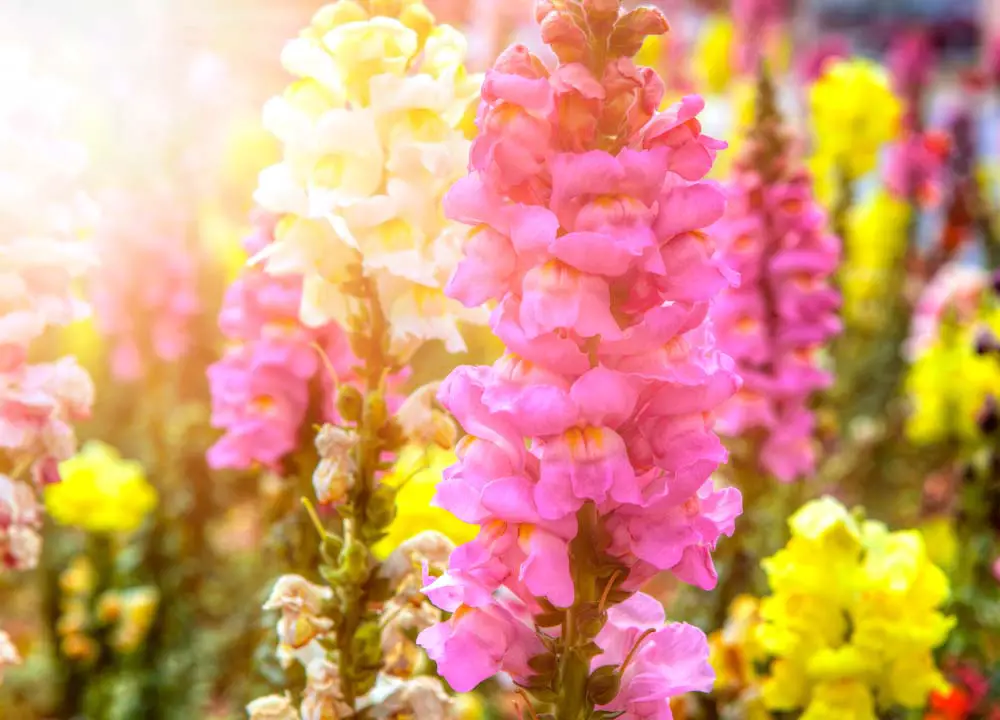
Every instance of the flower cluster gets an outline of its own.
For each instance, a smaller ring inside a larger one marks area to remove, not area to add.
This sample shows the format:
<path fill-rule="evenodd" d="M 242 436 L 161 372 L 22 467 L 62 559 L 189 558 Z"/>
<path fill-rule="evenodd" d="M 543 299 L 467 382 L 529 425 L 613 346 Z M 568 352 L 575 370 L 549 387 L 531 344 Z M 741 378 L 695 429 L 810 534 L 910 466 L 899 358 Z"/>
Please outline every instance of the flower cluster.
<path fill-rule="evenodd" d="M 463 66 L 465 39 L 450 26 L 435 26 L 433 17 L 418 0 L 364 3 L 353 0 L 340 0 L 317 11 L 311 26 L 284 48 L 284 67 L 300 78 L 265 107 L 264 123 L 284 145 L 284 161 L 263 171 L 255 198 L 262 207 L 281 216 L 273 242 L 261 255 L 270 274 L 298 274 L 304 278 L 301 318 L 313 327 L 335 321 L 346 327 L 352 311 L 350 296 L 341 286 L 351 280 L 349 269 L 359 263 L 374 282 L 390 335 L 392 355 L 404 359 L 425 340 L 438 339 L 452 352 L 466 347 L 458 328 L 459 321 L 482 321 L 480 311 L 468 311 L 444 295 L 444 286 L 460 256 L 465 229 L 443 217 L 439 204 L 444 191 L 464 170 L 469 144 L 466 137 L 479 78 L 467 74 Z"/>
<path fill-rule="evenodd" d="M 357 363 L 342 329 L 332 323 L 314 329 L 303 325 L 298 316 L 302 294 L 302 276 L 271 276 L 259 267 L 249 266 L 227 290 L 218 322 L 229 345 L 223 357 L 207 369 L 212 398 L 212 424 L 225 432 L 207 454 L 211 467 L 243 469 L 256 465 L 278 470 L 283 459 L 300 446 L 302 427 L 314 412 L 313 422 L 336 417 L 331 401 L 322 407 L 310 407 L 318 388 L 326 398 L 333 394 L 331 383 L 356 379 L 353 368 Z M 253 217 L 254 231 L 243 240 L 246 251 L 252 256 L 266 249 L 273 241 L 276 217 L 259 211 Z"/>
<path fill-rule="evenodd" d="M 809 406 L 811 394 L 829 384 L 831 377 L 818 366 L 815 353 L 841 328 L 836 314 L 840 298 L 828 281 L 839 260 L 839 240 L 826 231 L 825 213 L 812 198 L 809 174 L 793 167 L 790 144 L 776 108 L 770 78 L 762 74 L 757 102 L 757 116 L 739 161 L 735 165 L 726 218 L 719 226 L 720 249 L 727 263 L 740 274 L 741 286 L 726 290 L 713 310 L 720 347 L 735 359 L 744 385 L 722 412 L 719 429 L 733 436 L 761 427 L 766 434 L 758 455 L 763 468 L 785 482 L 810 473 L 816 464 L 812 438 L 814 419 Z"/>
<path fill-rule="evenodd" d="M 949 592 L 947 576 L 929 561 L 922 537 L 915 531 L 890 532 L 882 523 L 861 520 L 830 497 L 808 503 L 789 519 L 792 538 L 784 549 L 762 563 L 773 594 L 762 600 L 759 638 L 767 654 L 774 658 L 763 686 L 763 696 L 768 709 L 784 711 L 804 709 L 803 719 L 846 717 L 875 720 L 875 708 L 923 708 L 931 691 L 946 686 L 933 658 L 933 649 L 942 644 L 955 621 L 939 611 Z"/>
<path fill-rule="evenodd" d="M 134 532 L 157 503 L 157 492 L 147 480 L 143 466 L 138 461 L 123 459 L 116 449 L 96 441 L 88 441 L 78 454 L 60 464 L 58 469 L 63 481 L 46 487 L 44 493 L 45 505 L 48 512 L 57 523 L 76 527 L 95 533 Z"/>
<path fill-rule="evenodd" d="M 490 324 L 508 350 L 493 366 L 459 367 L 443 383 L 438 396 L 468 433 L 457 446 L 458 464 L 446 471 L 436 501 L 464 521 L 482 526 L 478 538 L 454 551 L 448 572 L 424 589 L 434 604 L 453 614 L 447 622 L 423 632 L 419 641 L 454 688 L 466 691 L 501 670 L 526 687 L 561 694 L 567 717 L 577 717 L 585 702 L 637 718 L 643 706 L 665 707 L 670 695 L 711 685 L 704 637 L 694 627 L 662 624 L 653 600 L 640 595 L 617 607 L 649 577 L 665 570 L 706 589 L 717 582 L 711 552 L 721 534 L 731 534 L 742 501 L 736 489 L 716 489 L 710 476 L 727 454 L 712 428 L 712 413 L 739 385 L 730 359 L 716 351 L 707 315 L 709 302 L 735 277 L 715 259 L 713 241 L 702 231 L 723 213 L 724 195 L 703 179 L 723 144 L 700 133 L 701 98 L 691 97 L 658 114 L 664 87 L 654 70 L 633 64 L 645 36 L 666 31 L 666 19 L 650 7 L 624 13 L 616 0 L 538 4 L 543 37 L 561 61 L 552 71 L 521 45 L 508 48 L 485 78 L 469 176 L 456 183 L 444 200 L 448 215 L 475 227 L 448 292 L 470 307 L 496 300 Z M 595 640 L 605 653 L 583 663 L 579 646 Z M 559 681 L 549 650 L 555 647 L 565 668 Z M 560 641 L 536 628 L 561 626 Z M 605 601 L 611 604 L 605 629 L 601 629 Z M 633 646 L 646 630 L 653 633 L 638 649 Z"/>
<path fill-rule="evenodd" d="M 878 154 L 883 144 L 895 138 L 901 127 L 902 105 L 893 93 L 889 74 L 880 66 L 861 58 L 827 62 L 822 74 L 810 89 L 810 105 L 814 142 L 814 154 L 811 161 L 818 197 L 829 208 L 842 201 L 841 195 L 843 183 L 852 183 L 875 169 L 878 161 Z"/>
<path fill-rule="evenodd" d="M 357 709 L 367 708 L 374 718 L 416 717 L 439 720 L 451 717 L 453 700 L 435 678 L 415 675 L 420 654 L 412 639 L 416 634 L 440 621 L 441 613 L 420 594 L 423 572 L 441 573 L 454 545 L 445 537 L 433 531 L 426 531 L 407 540 L 389 555 L 379 569 L 378 578 L 388 589 L 388 598 L 381 609 L 384 622 L 371 628 L 373 635 L 356 646 L 367 658 L 373 648 L 384 660 L 382 672 Z M 277 626 L 279 657 L 286 666 L 298 662 L 306 671 L 306 685 L 297 708 L 290 695 L 262 697 L 246 706 L 250 720 L 268 720 L 275 718 L 317 720 L 351 716 L 355 709 L 345 702 L 342 686 L 344 668 L 333 662 L 323 645 L 331 642 L 335 622 L 326 615 L 334 593 L 331 587 L 316 585 L 295 574 L 280 577 L 263 607 L 280 612 Z"/>
<path fill-rule="evenodd" d="M 95 247 L 100 263 L 90 277 L 90 288 L 98 329 L 109 345 L 109 364 L 114 379 L 125 381 L 137 381 L 149 369 L 143 365 L 157 359 L 166 363 L 176 362 L 191 350 L 193 321 L 202 308 L 198 294 L 197 257 L 187 243 L 183 215 L 177 215 L 177 199 L 166 193 L 156 199 L 123 190 L 101 197 L 102 217 L 95 238 Z M 137 268 L 155 268 L 155 272 L 137 272 Z"/>
<path fill-rule="evenodd" d="M 6 89 L 0 109 L 0 154 L 4 159 L 0 174 L 0 407 L 0 448 L 10 456 L 12 468 L 34 466 L 36 478 L 55 480 L 55 463 L 72 455 L 76 445 L 72 424 L 89 414 L 94 392 L 90 379 L 71 357 L 35 365 L 27 361 L 30 349 L 50 327 L 67 325 L 84 316 L 87 309 L 72 295 L 72 283 L 92 265 L 92 252 L 79 238 L 94 219 L 94 208 L 76 185 L 87 159 L 79 146 L 57 139 L 72 99 L 65 88 L 35 75 L 30 56 L 6 46 L 0 57 L 0 81 Z"/>

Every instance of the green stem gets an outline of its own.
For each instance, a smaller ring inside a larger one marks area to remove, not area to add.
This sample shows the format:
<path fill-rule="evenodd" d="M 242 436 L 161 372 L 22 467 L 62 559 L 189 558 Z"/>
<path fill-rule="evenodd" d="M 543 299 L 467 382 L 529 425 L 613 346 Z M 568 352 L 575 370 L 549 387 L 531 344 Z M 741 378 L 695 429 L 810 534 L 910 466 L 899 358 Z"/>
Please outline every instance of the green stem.
<path fill-rule="evenodd" d="M 598 519 L 595 505 L 588 503 L 578 513 L 578 532 L 570 547 L 570 551 L 576 599 L 573 606 L 568 609 L 565 616 L 562 633 L 563 643 L 560 660 L 557 691 L 558 697 L 555 715 L 557 720 L 587 720 L 593 708 L 587 697 L 587 683 L 590 673 L 590 659 L 584 651 L 586 645 L 594 639 L 580 628 L 581 615 L 599 601 L 603 593 L 603 588 L 598 587 L 596 561 L 593 542 L 596 536 Z"/>

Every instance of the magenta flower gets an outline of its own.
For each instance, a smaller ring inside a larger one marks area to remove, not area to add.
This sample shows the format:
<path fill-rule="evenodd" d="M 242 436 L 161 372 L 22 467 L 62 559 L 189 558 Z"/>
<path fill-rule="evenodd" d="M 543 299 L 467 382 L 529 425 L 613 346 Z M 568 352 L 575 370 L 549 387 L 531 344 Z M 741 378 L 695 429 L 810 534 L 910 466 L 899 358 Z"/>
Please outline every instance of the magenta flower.
<path fill-rule="evenodd" d="M 313 385 L 324 388 L 323 397 L 332 397 L 331 384 L 334 380 L 321 360 L 320 349 L 325 353 L 340 382 L 353 380 L 356 361 L 341 330 L 333 325 L 309 329 L 298 320 L 303 280 L 294 276 L 273 276 L 251 265 L 228 289 L 219 316 L 219 326 L 230 345 L 223 357 L 208 369 L 212 400 L 212 425 L 225 431 L 207 454 L 211 467 L 243 469 L 258 465 L 278 470 L 283 458 L 301 445 L 300 431 L 309 414 Z M 247 251 L 253 255 L 269 243 L 274 229 L 275 218 L 258 212 L 254 217 L 255 230 L 244 242 Z M 314 409 L 321 415 L 312 421 L 333 420 L 333 405 L 328 402 L 326 406 Z"/>
<path fill-rule="evenodd" d="M 442 384 L 438 397 L 468 433 L 457 448 L 458 464 L 446 471 L 435 502 L 464 520 L 482 526 L 478 538 L 453 552 L 449 571 L 424 588 L 430 601 L 454 614 L 449 622 L 424 631 L 418 639 L 454 688 L 466 691 L 502 669 L 530 688 L 545 682 L 526 661 L 551 649 L 539 617 L 590 602 L 612 588 L 628 595 L 655 572 L 669 569 L 682 579 L 710 589 L 716 577 L 710 554 L 721 534 L 731 534 L 742 504 L 736 489 L 716 489 L 710 477 L 727 455 L 713 428 L 714 413 L 740 386 L 732 361 L 717 350 L 708 315 L 709 302 L 738 278 L 719 258 L 705 229 L 723 216 L 724 192 L 704 179 L 723 143 L 703 135 L 697 116 L 705 104 L 693 96 L 658 114 L 664 86 L 654 72 L 631 61 L 645 36 L 666 30 L 662 14 L 646 7 L 626 14 L 615 0 L 538 4 L 542 35 L 562 62 L 551 71 L 522 45 L 509 48 L 486 75 L 468 176 L 456 183 L 444 200 L 447 215 L 475 227 L 447 291 L 468 306 L 496 302 L 490 324 L 508 350 L 492 367 L 459 367 Z M 688 626 L 669 626 L 648 637 L 629 665 L 620 695 L 609 707 L 624 710 L 627 718 L 668 717 L 670 695 L 711 686 L 704 636 Z M 601 561 L 581 576 L 582 544 Z M 592 623 L 575 635 L 580 643 L 598 634 Z"/>
<path fill-rule="evenodd" d="M 720 413 L 720 429 L 733 436 L 759 427 L 765 434 L 759 457 L 761 467 L 784 482 L 811 473 L 816 462 L 813 446 L 814 419 L 808 405 L 812 393 L 827 386 L 832 378 L 816 364 L 815 352 L 841 329 L 837 313 L 841 298 L 828 282 L 839 261 L 839 240 L 827 232 L 825 215 L 812 197 L 809 175 L 790 166 L 788 141 L 774 106 L 770 80 L 764 77 L 758 102 L 763 106 L 749 138 L 745 154 L 735 165 L 727 216 L 719 225 L 720 245 L 727 261 L 741 274 L 741 286 L 726 290 L 713 310 L 720 345 L 735 359 L 745 384 Z"/>

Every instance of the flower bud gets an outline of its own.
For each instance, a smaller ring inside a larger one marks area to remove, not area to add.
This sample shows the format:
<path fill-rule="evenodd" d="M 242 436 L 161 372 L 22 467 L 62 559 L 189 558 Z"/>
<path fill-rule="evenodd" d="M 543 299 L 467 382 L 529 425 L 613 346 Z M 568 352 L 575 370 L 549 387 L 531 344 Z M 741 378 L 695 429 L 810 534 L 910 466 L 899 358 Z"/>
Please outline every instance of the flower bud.
<path fill-rule="evenodd" d="M 588 47 L 587 37 L 584 31 L 575 23 L 569 15 L 558 11 L 554 11 L 548 14 L 542 22 L 540 28 L 543 41 L 551 47 L 562 63 L 580 62 L 585 58 Z"/>
<path fill-rule="evenodd" d="M 663 14 L 655 8 L 641 7 L 629 12 L 620 18 L 615 25 L 609 43 L 609 53 L 613 56 L 633 57 L 639 50 L 648 36 L 665 34 L 669 29 L 669 25 Z"/>
<path fill-rule="evenodd" d="M 363 399 L 358 389 L 351 385 L 347 384 L 342 384 L 338 392 L 337 399 L 337 408 L 340 415 L 345 422 L 356 423 L 360 421 L 363 404 Z"/>
<path fill-rule="evenodd" d="M 605 705 L 614 700 L 620 690 L 621 678 L 617 666 L 609 665 L 597 668 L 589 677 L 587 683 L 587 698 L 596 705 Z"/>

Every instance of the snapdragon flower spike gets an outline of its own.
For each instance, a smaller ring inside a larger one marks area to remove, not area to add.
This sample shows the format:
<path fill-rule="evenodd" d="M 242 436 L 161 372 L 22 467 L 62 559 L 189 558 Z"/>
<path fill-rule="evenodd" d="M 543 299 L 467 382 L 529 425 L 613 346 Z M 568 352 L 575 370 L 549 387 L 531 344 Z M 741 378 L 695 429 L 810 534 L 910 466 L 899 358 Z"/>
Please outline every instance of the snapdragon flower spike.
<path fill-rule="evenodd" d="M 761 468 L 785 482 L 810 473 L 816 464 L 813 443 L 814 418 L 808 404 L 811 394 L 829 384 L 832 378 L 816 362 L 816 352 L 840 330 L 838 293 L 828 283 L 839 259 L 839 240 L 825 230 L 825 215 L 811 196 L 809 175 L 793 167 L 789 142 L 774 102 L 774 91 L 766 71 L 761 71 L 757 115 L 744 156 L 736 163 L 727 216 L 719 225 L 720 247 L 726 259 L 741 275 L 741 286 L 725 290 L 713 311 L 721 347 L 736 360 L 744 385 L 720 413 L 720 430 L 734 436 L 760 428 L 764 439 L 758 449 Z"/>
<path fill-rule="evenodd" d="M 449 572 L 431 581 L 424 591 L 451 619 L 422 633 L 419 640 L 453 688 L 466 691 L 501 670 L 528 688 L 546 689 L 561 698 L 557 717 L 574 720 L 598 705 L 624 709 L 628 718 L 669 716 L 667 694 L 705 687 L 706 663 L 689 673 L 691 657 L 708 657 L 700 631 L 684 626 L 685 662 L 675 664 L 666 638 L 645 664 L 633 661 L 617 699 L 584 689 L 591 669 L 579 649 L 597 635 L 601 623 L 582 623 L 604 594 L 606 603 L 620 603 L 656 572 L 672 570 L 680 579 L 711 589 L 716 577 L 710 554 L 721 534 L 731 534 L 742 503 L 735 488 L 716 489 L 710 477 L 727 455 L 713 429 L 713 412 L 740 386 L 731 360 L 717 350 L 707 314 L 711 300 L 738 278 L 716 257 L 713 240 L 702 230 L 722 217 L 725 196 L 704 178 L 723 143 L 703 135 L 697 118 L 704 102 L 690 96 L 660 114 L 664 85 L 653 70 L 636 66 L 632 58 L 646 37 L 668 30 L 660 11 L 645 7 L 625 13 L 617 0 L 538 2 L 542 37 L 561 61 L 552 70 L 520 44 L 508 48 L 486 75 L 468 176 L 456 182 L 444 200 L 448 216 L 474 227 L 447 292 L 470 307 L 493 301 L 491 325 L 508 349 L 492 366 L 459 367 L 442 384 L 438 397 L 468 433 L 457 447 L 458 463 L 446 471 L 435 501 L 463 520 L 482 526 L 478 538 L 453 552 Z M 679 673 L 666 691 L 648 689 L 649 673 L 665 673 Z M 557 651 L 558 674 L 537 657 L 551 652 L 556 636 L 568 638 Z M 547 636 L 535 628 L 563 626 Z"/>
<path fill-rule="evenodd" d="M 299 319 L 302 288 L 302 276 L 274 276 L 251 264 L 226 292 L 219 318 L 220 329 L 231 345 L 223 357 L 208 369 L 212 401 L 212 425 L 225 431 L 208 452 L 208 461 L 213 468 L 245 469 L 257 465 L 279 470 L 282 459 L 301 446 L 301 428 L 309 413 L 313 386 L 326 389 L 322 396 L 333 398 L 332 379 L 319 353 L 324 352 L 339 381 L 357 380 L 353 368 L 357 363 L 342 329 L 333 323 L 317 328 L 306 327 Z M 245 250 L 253 256 L 272 243 L 276 217 L 259 211 L 254 216 L 254 230 L 244 241 Z M 332 400 L 316 410 L 323 416 L 314 420 L 335 420 Z"/>

